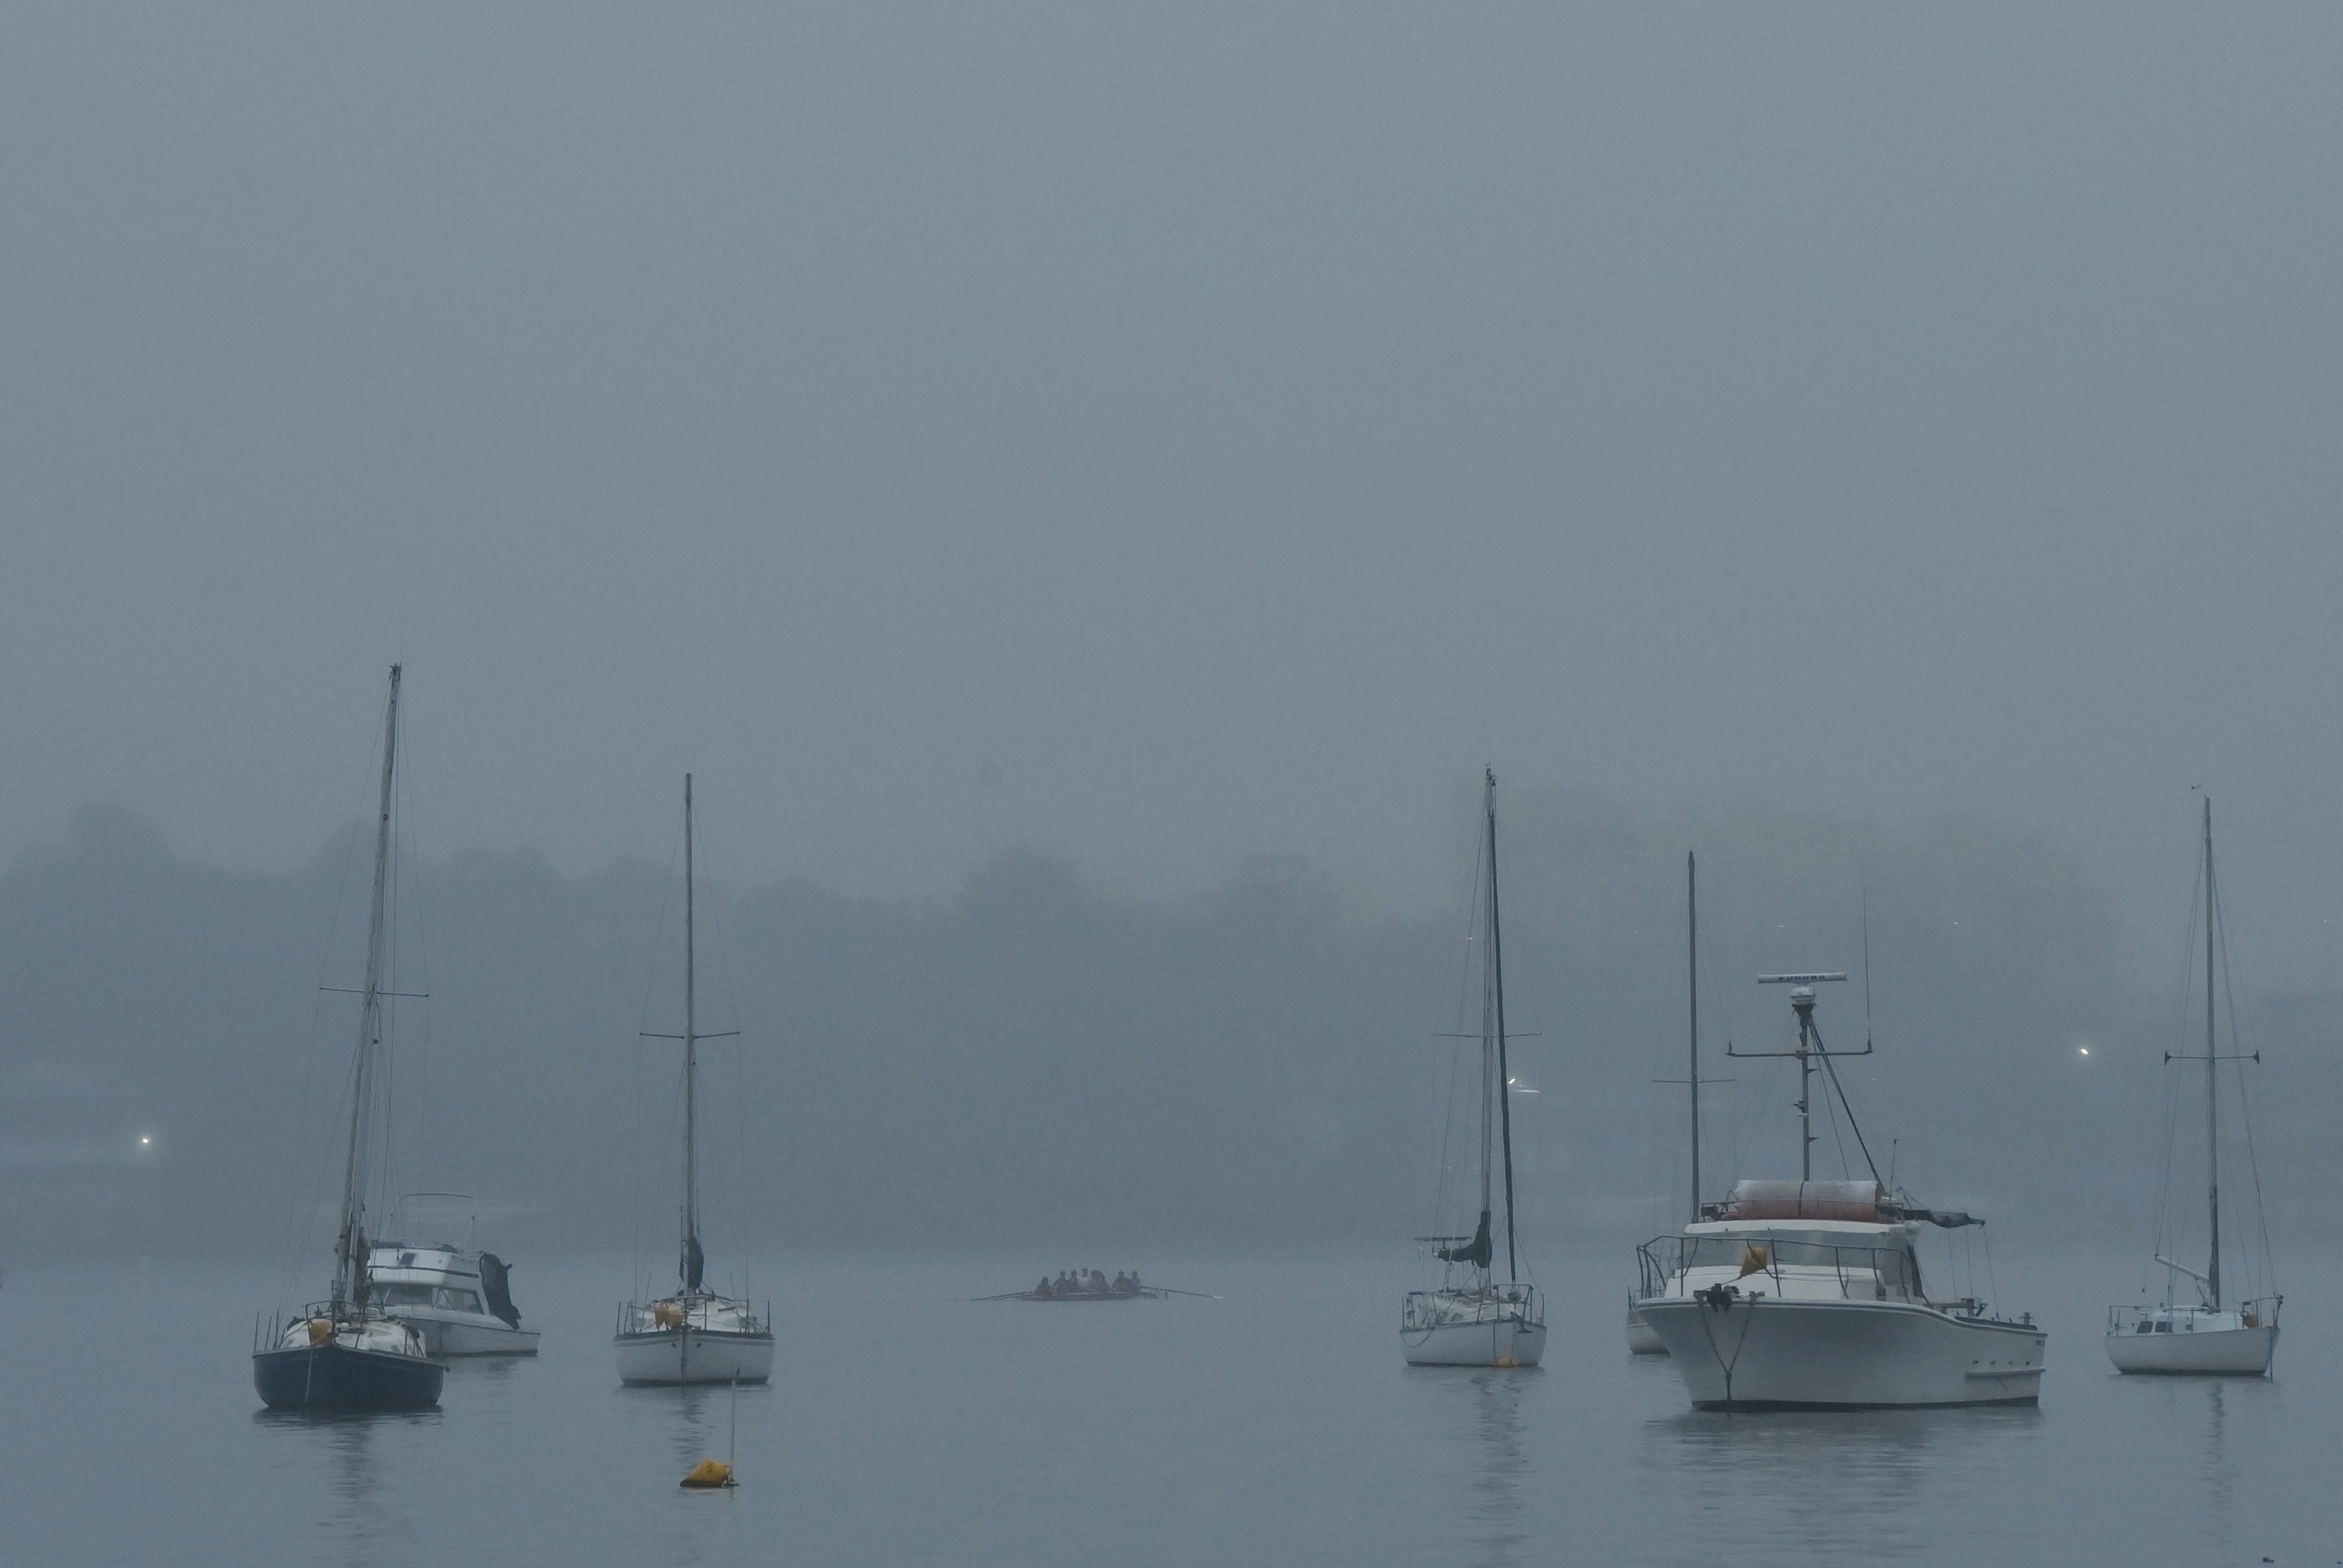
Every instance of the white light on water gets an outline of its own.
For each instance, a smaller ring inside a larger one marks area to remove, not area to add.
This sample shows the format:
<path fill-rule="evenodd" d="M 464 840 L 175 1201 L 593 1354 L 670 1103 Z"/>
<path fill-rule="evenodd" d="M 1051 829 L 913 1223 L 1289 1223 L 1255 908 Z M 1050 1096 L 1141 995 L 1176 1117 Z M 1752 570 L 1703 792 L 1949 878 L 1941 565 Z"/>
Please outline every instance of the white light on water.
<path fill-rule="evenodd" d="M 2085 1057 L 2088 1057 L 2090 1053 L 2089 1047 L 2078 1047 L 2079 1054 Z"/>

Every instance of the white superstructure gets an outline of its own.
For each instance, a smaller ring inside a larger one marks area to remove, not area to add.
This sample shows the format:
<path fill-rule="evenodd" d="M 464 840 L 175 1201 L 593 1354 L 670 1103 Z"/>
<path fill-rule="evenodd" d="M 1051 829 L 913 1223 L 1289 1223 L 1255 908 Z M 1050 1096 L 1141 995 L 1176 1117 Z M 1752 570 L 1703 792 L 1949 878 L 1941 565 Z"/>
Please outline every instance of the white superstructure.
<path fill-rule="evenodd" d="M 1920 1221 L 1736 1219 L 1704 1222 L 1642 1248 L 1645 1285 L 1634 1305 L 1647 1327 L 1664 1342 L 1696 1408 L 1775 1408 L 2029 1403 L 2038 1397 L 2047 1334 L 2030 1321 L 1994 1319 L 1974 1300 L 1933 1300 L 1925 1289 L 1915 1243 Z"/>

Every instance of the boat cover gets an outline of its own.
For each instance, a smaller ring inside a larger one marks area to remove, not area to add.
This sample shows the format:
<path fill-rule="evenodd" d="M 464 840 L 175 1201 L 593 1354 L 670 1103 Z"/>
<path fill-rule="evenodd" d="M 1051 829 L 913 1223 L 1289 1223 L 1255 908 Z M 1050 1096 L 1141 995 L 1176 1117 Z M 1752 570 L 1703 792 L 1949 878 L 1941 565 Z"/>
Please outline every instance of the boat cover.
<path fill-rule="evenodd" d="M 1743 1180 L 1735 1184 L 1723 1218 L 1735 1220 L 1812 1219 L 1878 1223 L 1884 1220 L 1878 1184 L 1871 1181 L 1804 1181 Z"/>
<path fill-rule="evenodd" d="M 478 1255 L 478 1270 L 486 1299 L 490 1313 L 514 1329 L 518 1329 L 521 1318 L 509 1295 L 508 1266 L 493 1253 L 483 1252 Z"/>
<path fill-rule="evenodd" d="M 1466 1263 L 1476 1267 L 1488 1268 L 1493 1259 L 1493 1245 L 1490 1211 L 1485 1210 L 1481 1212 L 1475 1235 L 1465 1247 L 1436 1249 L 1436 1255 L 1444 1261 Z"/>

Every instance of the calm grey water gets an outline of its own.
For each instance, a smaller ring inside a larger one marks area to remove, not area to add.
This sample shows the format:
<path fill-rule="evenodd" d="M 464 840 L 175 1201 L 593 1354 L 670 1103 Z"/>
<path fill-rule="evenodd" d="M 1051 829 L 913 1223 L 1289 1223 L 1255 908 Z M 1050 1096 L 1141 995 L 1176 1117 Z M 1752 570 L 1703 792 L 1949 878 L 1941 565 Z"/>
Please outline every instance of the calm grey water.
<path fill-rule="evenodd" d="M 2330 1563 L 2343 1559 L 2343 1358 L 2334 1352 L 2338 1270 L 2294 1266 L 2276 1381 L 2148 1382 L 2113 1377 L 2098 1348 L 2099 1312 L 2137 1281 L 2130 1257 L 2003 1256 L 2001 1288 L 2049 1322 L 2051 1369 L 2040 1409 L 1746 1416 L 1692 1413 L 1665 1360 L 1626 1357 L 1618 1319 L 1631 1260 L 1613 1241 L 1563 1249 L 1544 1264 L 1554 1336 L 1539 1372 L 1411 1371 L 1398 1360 L 1396 1298 L 1413 1281 L 1406 1257 L 1157 1264 L 1149 1276 L 1222 1293 L 1224 1300 L 1099 1306 L 969 1303 L 957 1298 L 1026 1284 L 1043 1261 L 785 1261 L 769 1270 L 781 1334 L 774 1384 L 738 1398 L 739 1490 L 685 1494 L 675 1482 L 699 1458 L 726 1452 L 729 1395 L 618 1388 L 607 1349 L 609 1308 L 628 1282 L 623 1266 L 521 1266 L 516 1293 L 546 1340 L 537 1362 L 457 1364 L 438 1413 L 324 1421 L 256 1414 L 246 1366 L 251 1315 L 273 1284 L 257 1271 L 15 1271 L 0 1292 L 0 1558 L 21 1563 L 629 1563 L 1272 1564 L 1744 1563 Z"/>

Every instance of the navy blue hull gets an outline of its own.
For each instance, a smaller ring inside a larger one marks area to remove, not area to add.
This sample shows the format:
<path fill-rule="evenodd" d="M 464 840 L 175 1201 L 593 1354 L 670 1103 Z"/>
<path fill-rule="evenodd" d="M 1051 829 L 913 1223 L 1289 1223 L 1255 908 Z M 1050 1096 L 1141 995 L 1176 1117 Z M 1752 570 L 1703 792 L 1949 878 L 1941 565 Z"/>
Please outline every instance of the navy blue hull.
<path fill-rule="evenodd" d="M 439 1401 L 446 1370 L 443 1364 L 419 1356 L 358 1350 L 330 1343 L 256 1352 L 253 1357 L 255 1387 L 259 1396 L 270 1409 L 320 1411 L 414 1410 L 436 1407 Z"/>

